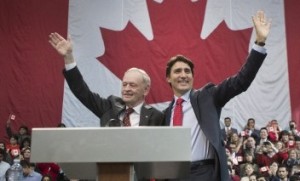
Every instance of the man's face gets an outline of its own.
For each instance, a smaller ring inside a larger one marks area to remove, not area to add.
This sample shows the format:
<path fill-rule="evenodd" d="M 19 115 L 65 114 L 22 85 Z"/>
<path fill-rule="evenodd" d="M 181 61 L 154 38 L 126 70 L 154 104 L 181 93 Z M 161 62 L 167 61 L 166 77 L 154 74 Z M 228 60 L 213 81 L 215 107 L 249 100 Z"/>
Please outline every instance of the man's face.
<path fill-rule="evenodd" d="M 19 129 L 19 133 L 20 135 L 24 135 L 27 134 L 27 130 L 26 129 L 22 127 L 22 128 Z"/>
<path fill-rule="evenodd" d="M 257 175 L 252 175 L 249 177 L 249 181 L 257 181 L 256 176 Z"/>
<path fill-rule="evenodd" d="M 260 131 L 260 136 L 262 139 L 266 139 L 268 135 L 268 134 L 267 130 L 263 129 Z"/>
<path fill-rule="evenodd" d="M 256 143 L 254 139 L 255 138 L 249 137 L 247 140 L 247 147 L 250 148 L 254 148 L 255 147 L 255 143 Z"/>
<path fill-rule="evenodd" d="M 150 88 L 148 87 L 144 81 L 141 73 L 133 70 L 126 73 L 125 74 L 123 78 L 122 85 L 122 98 L 123 100 L 128 106 L 133 107 L 143 102 L 145 97 L 148 93 Z"/>
<path fill-rule="evenodd" d="M 173 90 L 175 95 L 179 97 L 186 93 L 188 91 L 192 89 L 193 85 L 193 80 L 194 80 L 193 76 L 192 71 L 188 64 L 179 61 L 174 64 L 171 69 L 170 74 L 167 78 L 167 82 L 171 84 Z"/>
<path fill-rule="evenodd" d="M 227 118 L 227 119 L 224 120 L 224 123 L 226 127 L 230 127 L 231 123 L 231 120 Z"/>
<path fill-rule="evenodd" d="M 255 124 L 254 120 L 250 119 L 248 122 L 248 127 L 253 128 L 254 128 Z"/>
<path fill-rule="evenodd" d="M 29 175 L 31 171 L 30 167 L 23 167 L 23 174 L 24 176 L 28 176 Z"/>
<path fill-rule="evenodd" d="M 284 142 L 285 143 L 289 141 L 289 136 L 287 135 L 282 135 L 282 142 Z"/>
<path fill-rule="evenodd" d="M 280 179 L 284 179 L 287 178 L 288 172 L 285 167 L 280 167 L 278 170 L 278 175 Z"/>

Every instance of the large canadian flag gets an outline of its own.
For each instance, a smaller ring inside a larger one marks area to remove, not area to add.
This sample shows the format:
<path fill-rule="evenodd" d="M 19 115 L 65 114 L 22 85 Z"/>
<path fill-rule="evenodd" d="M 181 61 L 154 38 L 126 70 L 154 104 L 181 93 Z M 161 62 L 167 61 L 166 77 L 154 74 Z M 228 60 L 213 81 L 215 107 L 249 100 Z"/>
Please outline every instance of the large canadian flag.
<path fill-rule="evenodd" d="M 55 127 L 60 121 L 71 127 L 99 126 L 100 120 L 82 105 L 74 96 L 65 82 L 62 73 L 64 66 L 63 59 L 52 48 L 48 42 L 48 35 L 52 32 L 57 32 L 66 37 L 71 36 L 74 47 L 74 55 L 79 68 L 91 90 L 106 98 L 110 95 L 120 95 L 121 89 L 121 82 L 124 71 L 132 67 L 142 68 L 149 73 L 152 81 L 151 91 L 147 98 L 148 103 L 162 110 L 167 107 L 169 102 L 173 97 L 171 89 L 165 80 L 165 65 L 169 58 L 178 54 L 183 54 L 193 60 L 195 64 L 195 88 L 199 88 L 209 82 L 218 83 L 237 72 L 245 61 L 255 39 L 255 33 L 252 26 L 251 16 L 255 14 L 257 10 L 264 10 L 268 18 L 272 20 L 272 28 L 266 44 L 268 55 L 256 78 L 248 90 L 227 103 L 222 112 L 220 124 L 224 123 L 223 118 L 228 116 L 232 118 L 234 126 L 241 130 L 245 125 L 248 118 L 255 118 L 257 128 L 264 126 L 272 119 L 277 119 L 282 128 L 287 128 L 287 123 L 292 119 L 300 122 L 300 73 L 298 69 L 300 62 L 300 29 L 299 18 L 300 1 L 294 0 L 285 1 L 281 0 L 264 1 L 256 0 L 145 0 L 115 0 L 111 1 L 103 0 L 42 1 L 32 0 L 22 2 L 15 0 L 1 0 L 0 5 L 0 91 L 0 109 L 1 129 L 0 136 L 4 138 L 5 133 L 4 129 L 6 121 L 10 113 L 16 114 L 16 119 L 12 124 L 14 130 L 24 124 L 30 127 Z"/>

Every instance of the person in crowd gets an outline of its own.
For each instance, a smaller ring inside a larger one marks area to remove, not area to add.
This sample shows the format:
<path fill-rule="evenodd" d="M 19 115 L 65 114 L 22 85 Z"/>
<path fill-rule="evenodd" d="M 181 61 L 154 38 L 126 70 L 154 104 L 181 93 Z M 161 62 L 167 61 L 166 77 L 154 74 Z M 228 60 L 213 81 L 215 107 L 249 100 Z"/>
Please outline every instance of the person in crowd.
<path fill-rule="evenodd" d="M 210 83 L 198 90 L 193 90 L 194 72 L 194 65 L 192 61 L 181 55 L 174 56 L 168 61 L 166 71 L 166 78 L 174 93 L 174 97 L 166 111 L 166 125 L 177 126 L 182 126 L 191 128 L 191 147 L 192 151 L 191 158 L 191 172 L 189 180 L 194 181 L 198 180 L 207 181 L 215 180 L 226 181 L 230 180 L 227 168 L 227 162 L 225 154 L 225 148 L 219 122 L 222 107 L 232 98 L 247 90 L 251 83 L 254 79 L 266 56 L 266 50 L 263 46 L 269 33 L 271 23 L 267 20 L 264 11 L 258 11 L 256 15 L 252 17 L 256 34 L 256 41 L 244 65 L 236 75 L 229 78 L 217 85 Z"/>
<path fill-rule="evenodd" d="M 256 139 L 255 141 L 254 137 L 250 136 L 244 140 L 243 143 L 243 153 L 247 152 L 252 154 L 253 155 L 257 154 L 256 153 Z"/>
<path fill-rule="evenodd" d="M 257 181 L 268 181 L 268 180 L 263 174 L 259 173 L 257 175 Z"/>
<path fill-rule="evenodd" d="M 275 142 L 279 140 L 279 135 L 281 131 L 281 130 L 278 124 L 277 120 L 273 119 L 275 120 L 271 120 L 268 124 L 267 126 L 268 132 L 268 137 L 270 141 L 274 143 Z"/>
<path fill-rule="evenodd" d="M 298 164 L 299 165 L 294 165 L 291 170 L 290 173 L 290 181 L 291 180 L 293 179 L 291 177 L 294 176 L 295 176 L 295 180 L 296 178 L 300 178 L 300 165 Z"/>
<path fill-rule="evenodd" d="M 280 133 L 279 141 L 280 140 L 284 144 L 286 148 L 293 148 L 295 147 L 295 143 L 294 140 L 290 140 L 290 133 L 286 130 L 282 130 Z"/>
<path fill-rule="evenodd" d="M 254 156 L 251 152 L 244 152 L 244 162 L 241 164 L 239 164 L 240 175 L 246 175 L 245 172 L 245 167 L 247 164 L 251 164 L 255 173 L 258 173 L 259 169 L 258 165 L 255 163 Z"/>
<path fill-rule="evenodd" d="M 245 166 L 244 166 L 242 171 L 241 172 L 240 176 L 243 177 L 245 176 L 250 177 L 250 175 L 255 174 L 257 173 L 254 171 L 254 167 L 253 166 L 251 163 L 246 163 Z"/>
<path fill-rule="evenodd" d="M 237 129 L 232 127 L 231 123 L 232 125 L 231 118 L 229 117 L 225 117 L 224 119 L 224 123 L 225 127 L 221 129 L 222 135 L 223 135 L 223 139 L 226 141 L 228 141 L 230 136 L 234 133 L 238 133 Z"/>
<path fill-rule="evenodd" d="M 287 160 L 289 156 L 288 152 L 289 150 L 290 149 L 285 147 L 285 144 L 282 143 L 284 142 L 278 141 L 275 143 L 275 146 L 278 151 L 278 158 L 279 156 L 278 161 L 278 163 L 282 163 L 286 160 Z"/>
<path fill-rule="evenodd" d="M 13 160 L 10 155 L 7 151 L 6 144 L 4 140 L 1 140 L 0 143 L 0 149 L 4 150 L 4 152 L 3 161 L 4 161 L 10 164 L 11 166 L 13 164 Z"/>
<path fill-rule="evenodd" d="M 5 181 L 6 179 L 6 173 L 9 168 L 10 168 L 10 164 L 8 163 L 3 160 L 6 152 L 4 151 L 6 150 L 0 149 L 0 181 Z"/>
<path fill-rule="evenodd" d="M 52 177 L 49 175 L 45 175 L 43 176 L 41 181 L 52 181 Z"/>
<path fill-rule="evenodd" d="M 268 136 L 268 129 L 266 127 L 262 127 L 260 130 L 260 136 L 258 140 L 257 147 L 258 150 L 262 144 L 263 145 L 265 142 L 269 141 Z"/>
<path fill-rule="evenodd" d="M 299 159 L 300 157 L 300 137 L 296 136 L 298 137 L 295 137 L 295 149 L 297 153 Z"/>
<path fill-rule="evenodd" d="M 297 128 L 297 124 L 295 120 L 291 120 L 289 123 L 289 133 L 295 136 L 300 136 L 300 134 Z"/>
<path fill-rule="evenodd" d="M 39 173 L 31 169 L 31 166 L 29 161 L 25 160 L 21 160 L 20 163 L 23 169 L 23 176 L 22 181 L 41 181 L 42 177 L 43 176 Z"/>
<path fill-rule="evenodd" d="M 260 130 L 258 129 L 256 129 L 255 124 L 255 119 L 253 118 L 249 118 L 246 125 L 243 130 L 244 131 L 246 132 L 248 136 L 252 136 L 256 141 L 259 139 Z"/>
<path fill-rule="evenodd" d="M 100 124 L 102 127 L 109 126 L 112 121 L 120 123 L 125 126 L 146 126 L 163 125 L 164 116 L 163 113 L 151 106 L 145 103 L 145 98 L 149 92 L 151 84 L 151 81 L 149 76 L 144 70 L 136 68 L 132 68 L 126 71 L 123 77 L 122 84 L 121 97 L 111 96 L 104 98 L 98 94 L 91 91 L 85 82 L 79 70 L 73 57 L 73 49 L 70 37 L 67 40 L 57 33 L 51 33 L 49 36 L 49 42 L 52 46 L 64 59 L 65 66 L 64 75 L 69 86 L 74 95 L 90 110 L 101 119 Z"/>
<path fill-rule="evenodd" d="M 36 169 L 40 171 L 39 172 L 44 176 L 45 175 L 50 175 L 52 179 L 52 180 L 56 181 L 61 171 L 61 169 L 59 165 L 55 163 L 37 163 L 36 165 Z"/>
<path fill-rule="evenodd" d="M 284 165 L 279 165 L 277 174 L 279 178 L 279 181 L 289 181 L 289 173 L 288 168 Z"/>
<path fill-rule="evenodd" d="M 273 143 L 269 141 L 266 141 L 257 151 L 256 157 L 256 161 L 259 166 L 260 167 L 264 167 L 268 166 L 274 161 L 278 162 L 278 151 L 275 147 Z"/>
<path fill-rule="evenodd" d="M 287 167 L 289 171 L 291 171 L 293 166 L 298 165 L 300 165 L 300 159 L 298 159 L 297 153 L 295 149 L 290 149 L 288 152 L 289 157 L 287 158 L 289 159 L 285 160 L 283 164 L 287 166 L 285 167 Z"/>
<path fill-rule="evenodd" d="M 227 162 L 229 174 L 232 181 L 239 181 L 240 179 L 239 175 L 237 174 L 235 170 L 233 161 L 231 159 L 227 159 Z"/>
<path fill-rule="evenodd" d="M 240 156 L 242 153 L 242 140 L 239 136 L 238 133 L 231 133 L 229 137 L 229 139 L 227 143 L 226 147 L 230 149 L 231 153 L 234 154 L 234 158 L 236 156 Z"/>
<path fill-rule="evenodd" d="M 21 158 L 19 159 L 23 160 L 26 160 L 30 162 L 31 152 L 31 151 L 30 147 L 28 147 L 24 148 L 21 152 Z"/>
<path fill-rule="evenodd" d="M 20 147 L 18 143 L 18 136 L 16 135 L 12 135 L 9 140 L 9 144 L 7 146 L 7 153 L 9 153 L 12 159 L 17 158 L 20 154 Z"/>
<path fill-rule="evenodd" d="M 18 141 L 17 139 L 19 145 L 20 145 L 23 139 L 29 137 L 30 139 L 30 135 L 28 127 L 25 125 L 21 125 L 19 128 L 18 133 L 13 132 L 11 128 L 11 121 L 13 121 L 17 118 L 16 117 L 14 114 L 10 114 L 8 119 L 6 123 L 6 131 L 7 135 L 9 138 L 14 135 L 16 135 L 18 137 Z"/>
<path fill-rule="evenodd" d="M 270 179 L 268 180 L 272 180 L 275 181 L 280 179 L 278 178 L 277 174 L 279 163 L 275 161 L 273 161 L 272 163 L 271 161 L 271 165 L 270 163 L 269 169 L 265 169 L 268 171 L 265 171 L 269 174 L 266 176 Z M 265 168 L 268 168 L 267 165 Z"/>
<path fill-rule="evenodd" d="M 257 181 L 257 174 L 255 173 L 251 174 L 249 177 L 249 181 Z"/>
<path fill-rule="evenodd" d="M 21 153 L 24 149 L 29 148 L 30 148 L 31 144 L 31 138 L 29 137 L 27 137 L 23 139 L 20 145 L 20 147 Z"/>

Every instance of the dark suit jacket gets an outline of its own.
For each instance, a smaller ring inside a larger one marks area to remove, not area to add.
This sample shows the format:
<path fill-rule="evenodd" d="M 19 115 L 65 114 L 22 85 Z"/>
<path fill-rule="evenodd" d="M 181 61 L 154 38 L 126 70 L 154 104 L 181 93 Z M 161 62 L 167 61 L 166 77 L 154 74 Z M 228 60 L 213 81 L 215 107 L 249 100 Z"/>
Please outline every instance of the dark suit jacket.
<path fill-rule="evenodd" d="M 125 110 L 126 106 L 123 100 L 119 97 L 114 96 L 110 96 L 107 98 L 103 98 L 99 95 L 90 91 L 77 67 L 76 67 L 68 71 L 63 71 L 64 75 L 69 86 L 74 95 L 79 99 L 82 104 L 83 104 L 97 116 L 101 119 L 101 124 L 100 122 L 101 127 L 107 126 L 110 120 L 115 120 L 119 121 L 119 115 Z M 163 113 L 152 107 L 148 105 L 144 104 L 141 109 L 140 121 L 139 126 L 148 126 L 163 125 L 164 117 Z"/>
<path fill-rule="evenodd" d="M 222 136 L 219 122 L 221 110 L 224 105 L 232 98 L 237 95 L 247 90 L 250 85 L 254 79 L 266 56 L 265 54 L 262 54 L 254 50 L 251 50 L 246 62 L 241 69 L 237 74 L 233 76 L 228 78 L 219 84 L 215 85 L 211 83 L 209 83 L 203 87 L 197 90 L 191 90 L 190 96 L 191 104 L 200 126 L 212 146 L 213 146 L 215 154 L 215 174 L 219 175 L 222 181 L 226 181 L 230 180 L 227 167 L 227 160 L 225 152 L 225 147 Z M 166 124 L 169 125 L 170 123 L 172 105 L 174 100 L 166 110 Z"/>

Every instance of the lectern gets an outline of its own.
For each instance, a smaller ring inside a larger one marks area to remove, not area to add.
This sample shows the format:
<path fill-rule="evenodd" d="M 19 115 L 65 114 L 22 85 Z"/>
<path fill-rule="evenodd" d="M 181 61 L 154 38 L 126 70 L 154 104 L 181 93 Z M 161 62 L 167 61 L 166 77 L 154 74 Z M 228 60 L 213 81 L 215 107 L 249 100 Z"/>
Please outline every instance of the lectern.
<path fill-rule="evenodd" d="M 138 179 L 142 179 L 155 178 L 159 179 L 170 178 L 188 178 L 190 162 L 190 129 L 181 127 L 120 127 L 90 128 L 32 128 L 31 161 L 36 163 L 47 162 L 54 162 L 59 164 L 67 175 L 71 178 L 96 180 L 105 181 L 115 180 L 120 181 L 127 181 L 132 180 L 133 170 L 129 165 L 134 165 L 135 172 Z"/>

